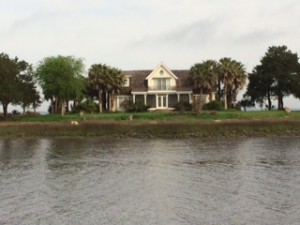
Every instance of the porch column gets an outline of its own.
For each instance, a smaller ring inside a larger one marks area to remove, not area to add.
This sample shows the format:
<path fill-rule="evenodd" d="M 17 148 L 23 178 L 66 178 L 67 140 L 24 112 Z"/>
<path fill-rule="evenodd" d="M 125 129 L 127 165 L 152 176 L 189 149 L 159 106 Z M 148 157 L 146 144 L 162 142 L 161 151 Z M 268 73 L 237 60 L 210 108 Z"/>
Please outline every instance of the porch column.
<path fill-rule="evenodd" d="M 156 95 L 156 108 L 158 108 L 158 95 L 156 93 L 155 97 Z"/>
<path fill-rule="evenodd" d="M 116 111 L 118 111 L 120 107 L 118 106 L 120 105 L 119 102 L 119 97 L 116 97 L 116 107 L 115 105 Z"/>
<path fill-rule="evenodd" d="M 193 94 L 189 93 L 189 102 L 191 105 L 192 101 L 192 95 Z"/>
<path fill-rule="evenodd" d="M 166 97 L 166 107 L 169 108 L 169 101 L 168 103 L 169 98 L 169 94 L 167 94 Z"/>
<path fill-rule="evenodd" d="M 144 94 L 144 105 L 147 105 L 147 94 Z"/>
<path fill-rule="evenodd" d="M 213 92 L 211 93 L 212 95 L 211 101 L 215 101 L 216 100 L 215 95 L 216 97 L 216 92 Z"/>
<path fill-rule="evenodd" d="M 177 104 L 180 100 L 180 95 L 181 94 L 177 93 Z"/>
<path fill-rule="evenodd" d="M 133 103 L 135 103 L 135 94 L 133 94 Z"/>

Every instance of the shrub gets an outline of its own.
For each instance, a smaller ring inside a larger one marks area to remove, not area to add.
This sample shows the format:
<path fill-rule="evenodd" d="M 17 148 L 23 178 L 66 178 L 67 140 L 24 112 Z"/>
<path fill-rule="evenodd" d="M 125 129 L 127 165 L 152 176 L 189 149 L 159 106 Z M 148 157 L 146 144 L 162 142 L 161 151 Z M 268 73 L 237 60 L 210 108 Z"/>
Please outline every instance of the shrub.
<path fill-rule="evenodd" d="M 192 105 L 190 103 L 186 102 L 180 102 L 182 101 L 178 102 L 175 106 L 175 110 L 180 112 L 191 111 L 192 109 Z"/>
<path fill-rule="evenodd" d="M 125 101 L 121 103 L 121 107 L 123 107 L 124 108 L 126 112 L 143 112 L 147 111 L 150 107 L 150 106 L 143 104 L 145 103 L 139 102 L 133 103 L 133 101 L 131 100 L 125 100 Z"/>
<path fill-rule="evenodd" d="M 237 103 L 236 106 L 238 108 L 243 108 L 244 110 L 245 112 L 246 110 L 246 109 L 251 107 L 255 107 L 255 103 L 249 99 L 243 99 Z"/>
<path fill-rule="evenodd" d="M 19 113 L 15 108 L 12 112 L 12 115 L 16 116 L 14 115 L 20 115 L 20 111 Z"/>
<path fill-rule="evenodd" d="M 89 98 L 84 101 L 80 103 L 74 107 L 72 108 L 72 112 L 75 113 L 81 113 L 79 112 L 83 111 L 87 113 L 91 113 L 98 112 L 98 104 L 97 104 L 91 99 Z"/>
<path fill-rule="evenodd" d="M 202 109 L 205 110 L 211 110 L 220 111 L 224 110 L 223 102 L 217 101 L 212 101 L 210 102 L 205 104 Z"/>

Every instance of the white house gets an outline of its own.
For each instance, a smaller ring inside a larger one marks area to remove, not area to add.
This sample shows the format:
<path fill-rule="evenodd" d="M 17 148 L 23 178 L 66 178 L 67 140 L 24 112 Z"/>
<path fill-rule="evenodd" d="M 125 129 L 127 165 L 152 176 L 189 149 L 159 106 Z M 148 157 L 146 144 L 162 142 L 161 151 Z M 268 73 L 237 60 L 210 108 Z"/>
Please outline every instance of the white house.
<path fill-rule="evenodd" d="M 124 86 L 120 93 L 115 96 L 111 111 L 122 111 L 122 102 L 127 99 L 132 99 L 133 103 L 140 102 L 151 107 L 149 110 L 161 110 L 159 109 L 173 110 L 178 102 L 186 102 L 191 103 L 200 97 L 193 88 L 190 78 L 189 70 L 170 70 L 164 63 L 160 63 L 154 70 L 144 70 L 122 71 L 122 74 L 125 79 Z M 203 95 L 201 98 L 201 102 L 205 103 L 209 102 L 209 95 Z"/>

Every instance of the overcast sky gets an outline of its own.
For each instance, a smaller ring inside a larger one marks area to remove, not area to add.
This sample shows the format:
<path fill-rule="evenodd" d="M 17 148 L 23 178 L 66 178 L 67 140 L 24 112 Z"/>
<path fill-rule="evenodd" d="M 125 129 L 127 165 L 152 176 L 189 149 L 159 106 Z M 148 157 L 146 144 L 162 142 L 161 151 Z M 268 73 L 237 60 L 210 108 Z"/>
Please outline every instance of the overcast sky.
<path fill-rule="evenodd" d="M 243 63 L 249 73 L 271 45 L 286 45 L 291 51 L 300 54 L 300 0 L 294 0 L 0 0 L 0 52 L 6 52 L 11 58 L 16 56 L 36 66 L 45 56 L 70 55 L 84 59 L 86 70 L 94 63 L 105 63 L 123 70 L 138 69 L 154 69 L 160 62 L 164 62 L 170 69 L 189 69 L 194 63 L 209 59 L 218 60 L 223 57 L 230 57 Z M 296 107 L 300 106 L 298 99 Z"/>
<path fill-rule="evenodd" d="M 300 53 L 300 0 L 294 0 L 0 0 L 0 52 L 5 52 L 12 57 L 16 56 L 35 65 L 45 57 L 57 55 L 71 55 L 85 59 L 86 68 L 95 63 L 104 63 L 124 70 L 133 69 L 153 69 L 162 61 L 171 69 L 189 69 L 194 63 L 209 59 L 219 59 L 223 57 L 229 57 L 242 62 L 249 73 L 271 45 L 285 45 L 294 52 Z"/>

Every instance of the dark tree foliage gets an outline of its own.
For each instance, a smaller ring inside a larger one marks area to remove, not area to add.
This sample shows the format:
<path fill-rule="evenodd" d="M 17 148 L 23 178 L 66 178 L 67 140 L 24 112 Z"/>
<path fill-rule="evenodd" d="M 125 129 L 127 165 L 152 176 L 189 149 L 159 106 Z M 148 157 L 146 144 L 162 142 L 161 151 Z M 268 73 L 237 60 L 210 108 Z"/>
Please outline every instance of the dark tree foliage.
<path fill-rule="evenodd" d="M 25 61 L 21 61 L 16 57 L 12 59 L 5 53 L 1 53 L 0 56 L 0 101 L 2 105 L 3 109 L 4 117 L 8 116 L 7 115 L 7 109 L 8 105 L 12 103 L 17 104 L 21 104 L 21 106 L 26 108 L 31 105 L 33 106 L 38 104 L 39 100 L 39 95 L 36 89 L 34 82 L 32 78 L 32 66 Z"/>
<path fill-rule="evenodd" d="M 103 111 L 104 106 L 106 102 L 105 102 L 108 96 L 109 93 L 111 97 L 111 100 L 113 100 L 115 93 L 116 92 L 117 92 L 121 89 L 124 82 L 124 78 L 119 69 L 103 64 L 94 64 L 90 67 L 89 71 L 88 76 L 91 91 L 90 89 L 89 93 L 92 94 L 95 90 L 97 93 L 97 95 L 99 103 L 99 113 L 102 113 Z M 112 108 L 113 101 L 111 101 L 107 103 Z"/>
<path fill-rule="evenodd" d="M 251 96 L 251 100 L 260 103 L 264 102 L 264 99 L 268 101 L 267 107 L 270 111 L 272 107 L 271 98 L 273 97 L 277 98 L 278 102 L 278 109 L 281 110 L 284 108 L 283 99 L 284 97 L 296 92 L 298 88 L 295 84 L 295 74 L 299 74 L 299 66 L 298 57 L 297 53 L 293 53 L 285 46 L 273 46 L 268 48 L 268 50 L 261 60 L 260 59 L 260 64 L 255 67 L 252 74 L 249 75 L 249 83 L 246 95 Z"/>
<path fill-rule="evenodd" d="M 245 96 L 249 96 L 250 97 L 250 101 L 254 103 L 255 102 L 261 105 L 267 100 L 267 106 L 268 110 L 272 110 L 272 103 L 271 99 L 272 95 L 272 88 L 275 81 L 274 77 L 264 73 L 261 67 L 262 66 L 256 66 L 251 74 L 248 76 L 249 82 Z"/>
<path fill-rule="evenodd" d="M 246 84 L 246 80 L 247 76 L 244 65 L 240 62 L 237 61 L 226 57 L 219 60 L 218 72 L 219 76 L 218 75 L 219 79 L 218 85 L 220 89 L 220 81 L 223 85 L 223 89 L 222 92 L 223 94 L 222 99 L 224 103 L 224 109 L 227 110 L 229 105 L 229 107 L 231 107 L 235 104 L 232 104 L 235 102 L 239 91 L 243 89 L 244 85 Z M 221 93 L 221 91 L 218 92 Z"/>
<path fill-rule="evenodd" d="M 245 98 L 241 100 L 237 103 L 236 107 L 243 108 L 244 111 L 248 110 L 246 109 L 249 108 L 255 107 L 255 103 L 252 101 L 251 100 L 251 99 L 246 98 L 246 96 L 243 97 Z"/>
<path fill-rule="evenodd" d="M 294 96 L 295 97 L 300 99 L 300 63 L 297 70 L 297 72 L 293 73 L 291 77 L 292 77 L 291 80 L 292 78 L 291 87 L 291 91 Z"/>

